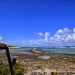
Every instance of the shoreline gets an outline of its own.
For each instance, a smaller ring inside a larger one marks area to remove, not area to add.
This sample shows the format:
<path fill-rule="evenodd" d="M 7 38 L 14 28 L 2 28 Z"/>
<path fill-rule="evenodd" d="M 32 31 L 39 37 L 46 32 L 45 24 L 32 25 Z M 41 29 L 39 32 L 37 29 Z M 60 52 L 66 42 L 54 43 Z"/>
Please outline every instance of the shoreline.
<path fill-rule="evenodd" d="M 27 75 L 27 73 L 35 71 L 36 73 L 39 69 L 42 73 L 43 72 L 46 70 L 50 71 L 48 70 L 59 72 L 61 69 L 61 73 L 62 72 L 68 71 L 66 72 L 72 71 L 70 72 L 75 71 L 75 57 L 74 59 L 75 56 L 74 55 L 70 56 L 69 55 L 65 55 L 61 56 L 63 55 L 54 54 L 40 53 L 42 54 L 38 53 L 40 54 L 34 53 L 31 54 L 33 55 L 25 54 L 17 54 L 11 53 L 12 56 L 17 56 L 16 61 L 20 63 L 24 66 L 26 70 L 26 74 L 24 75 Z M 5 53 L 0 53 L 0 56 L 1 60 L 5 62 L 6 63 L 7 62 L 6 55 Z M 46 59 L 39 58 L 39 56 L 48 56 L 48 58 Z"/>
<path fill-rule="evenodd" d="M 12 51 L 9 50 L 9 51 L 11 54 L 15 54 L 18 55 L 23 53 L 24 55 L 24 53 L 29 55 L 49 55 L 54 56 L 58 57 L 56 56 L 65 57 L 70 57 L 75 58 L 75 54 L 62 53 L 48 53 L 41 51 L 36 51 L 34 52 L 29 50 L 28 52 L 26 51 L 24 52 Z M 1 49 L 0 54 L 6 53 L 3 49 L 3 52 Z M 19 47 L 10 47 L 13 48 L 21 48 Z M 30 54 L 28 54 L 28 53 L 29 53 Z"/>
<path fill-rule="evenodd" d="M 22 48 L 20 47 L 8 47 L 11 48 Z"/>

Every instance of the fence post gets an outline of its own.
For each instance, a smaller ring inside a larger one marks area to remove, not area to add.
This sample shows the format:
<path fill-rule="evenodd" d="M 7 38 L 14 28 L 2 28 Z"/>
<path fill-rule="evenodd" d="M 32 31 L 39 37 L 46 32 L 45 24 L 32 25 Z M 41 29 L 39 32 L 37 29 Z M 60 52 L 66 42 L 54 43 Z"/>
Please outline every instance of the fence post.
<path fill-rule="evenodd" d="M 13 66 L 11 60 L 9 49 L 7 45 L 3 43 L 0 43 L 0 49 L 5 49 L 6 51 L 7 56 L 10 69 L 11 75 L 16 75 L 14 73 Z"/>

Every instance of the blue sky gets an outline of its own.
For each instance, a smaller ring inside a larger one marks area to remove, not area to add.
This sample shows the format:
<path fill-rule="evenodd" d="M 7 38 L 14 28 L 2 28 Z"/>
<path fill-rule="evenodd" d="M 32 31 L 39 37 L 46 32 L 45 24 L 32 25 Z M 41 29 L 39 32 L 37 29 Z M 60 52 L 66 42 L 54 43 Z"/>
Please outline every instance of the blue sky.
<path fill-rule="evenodd" d="M 73 0 L 9 0 L 11 1 L 7 0 L 0 0 L 0 42 L 4 42 L 9 44 L 10 45 L 27 46 L 36 45 L 40 46 L 38 45 L 45 45 L 45 44 L 50 46 L 51 45 L 57 45 L 53 42 L 51 41 L 55 40 L 53 41 L 58 40 L 62 42 L 55 41 L 58 42 L 58 45 L 63 45 L 63 43 L 66 45 L 75 45 L 74 27 L 75 27 L 75 1 Z M 62 34 L 62 36 L 61 35 L 59 35 L 57 36 L 58 33 L 63 33 L 64 33 L 64 35 Z M 62 38 L 63 39 L 62 37 L 63 36 L 65 36 L 67 37 L 64 37 L 64 40 L 59 39 Z M 66 39 L 68 39 L 67 43 L 65 40 Z M 63 32 L 67 30 L 68 32 L 66 33 L 67 32 Z M 73 36 L 73 38 L 69 37 L 72 36 Z M 50 39 L 54 38 L 53 39 L 53 40 Z M 58 38 L 59 36 L 60 38 Z M 40 34 L 42 35 L 39 35 Z M 41 42 L 38 42 L 39 41 Z"/>

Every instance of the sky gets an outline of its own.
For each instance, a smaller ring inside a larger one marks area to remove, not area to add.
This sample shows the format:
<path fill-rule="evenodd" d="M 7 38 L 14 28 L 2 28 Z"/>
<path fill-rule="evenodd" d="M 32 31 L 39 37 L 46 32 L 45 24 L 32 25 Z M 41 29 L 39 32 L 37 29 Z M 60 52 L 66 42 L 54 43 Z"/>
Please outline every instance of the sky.
<path fill-rule="evenodd" d="M 57 46 L 70 45 L 75 46 L 75 0 L 0 0 L 0 42 L 1 42 L 5 43 L 9 45 L 22 46 Z"/>

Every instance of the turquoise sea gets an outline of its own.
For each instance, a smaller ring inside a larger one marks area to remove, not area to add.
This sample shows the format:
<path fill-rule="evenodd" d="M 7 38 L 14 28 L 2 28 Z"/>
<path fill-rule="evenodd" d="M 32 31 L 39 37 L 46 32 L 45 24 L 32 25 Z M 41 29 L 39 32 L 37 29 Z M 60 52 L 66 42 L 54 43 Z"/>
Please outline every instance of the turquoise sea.
<path fill-rule="evenodd" d="M 74 47 L 72 48 L 70 47 L 68 48 L 68 47 L 35 47 L 37 50 L 42 51 L 49 54 L 73 54 L 74 55 L 75 54 L 75 48 Z M 34 48 L 34 47 L 9 48 L 9 50 L 11 53 L 15 53 L 16 54 L 17 53 L 17 54 L 33 54 L 29 52 L 30 49 Z M 5 52 L 5 50 L 0 50 L 0 52 Z"/>

